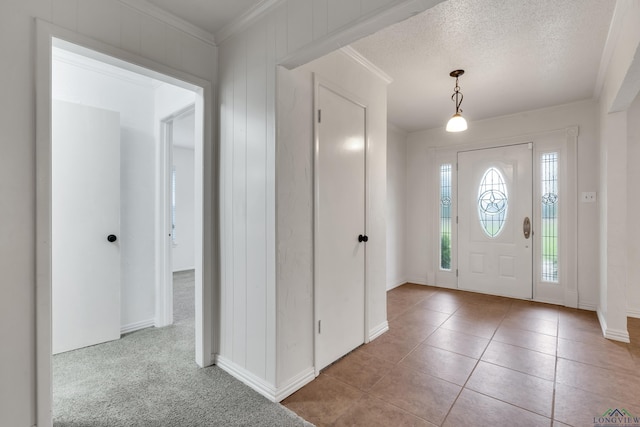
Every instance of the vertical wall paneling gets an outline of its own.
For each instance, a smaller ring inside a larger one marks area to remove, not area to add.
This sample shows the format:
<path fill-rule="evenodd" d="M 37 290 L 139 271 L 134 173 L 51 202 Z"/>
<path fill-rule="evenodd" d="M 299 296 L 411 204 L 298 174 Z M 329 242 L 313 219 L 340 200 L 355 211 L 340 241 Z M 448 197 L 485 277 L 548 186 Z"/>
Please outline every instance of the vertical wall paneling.
<path fill-rule="evenodd" d="M 379 8 L 381 8 L 389 3 L 388 0 L 360 0 L 361 2 L 361 15 L 365 15 L 374 11 Z"/>
<path fill-rule="evenodd" d="M 327 0 L 328 4 L 328 31 L 332 32 L 356 20 L 361 17 L 361 13 L 360 0 Z"/>
<path fill-rule="evenodd" d="M 287 2 L 287 19 L 288 37 L 287 50 L 294 51 L 303 46 L 312 42 L 313 38 L 313 33 L 309 31 L 313 24 L 313 5 L 311 0 L 299 0 L 297 1 Z"/>
<path fill-rule="evenodd" d="M 247 92 L 246 179 L 247 227 L 246 237 L 247 269 L 247 369 L 263 378 L 266 374 L 265 360 L 266 340 L 265 322 L 266 318 L 266 246 L 266 190 L 265 185 L 267 181 L 265 160 L 267 151 L 266 128 L 266 111 L 264 107 L 266 103 L 266 23 L 263 19 L 250 29 L 247 35 Z"/>
<path fill-rule="evenodd" d="M 265 107 L 266 111 L 266 121 L 265 125 L 267 149 L 265 159 L 266 178 L 264 183 L 266 198 L 266 240 L 265 244 L 266 256 L 266 333 L 267 337 L 265 362 L 266 366 L 266 379 L 269 383 L 277 385 L 277 328 L 276 324 L 278 309 L 276 301 L 277 296 L 276 277 L 276 250 L 277 246 L 276 231 L 276 112 L 275 106 L 276 102 L 276 51 L 276 30 L 274 17 L 270 16 L 267 21 L 266 38 L 266 61 L 265 65 L 266 77 Z"/>
<path fill-rule="evenodd" d="M 52 12 L 52 22 L 57 25 L 76 31 L 77 30 L 78 16 L 78 4 L 79 0 L 58 0 L 54 2 L 51 2 Z M 124 27 L 124 20 L 123 25 Z"/>
<path fill-rule="evenodd" d="M 231 176 L 233 169 L 233 143 L 234 89 L 233 81 L 234 65 L 232 58 L 233 51 L 229 49 L 220 49 L 220 55 L 219 82 L 220 80 L 219 103 L 220 124 L 219 129 L 221 142 L 220 147 L 220 186 L 221 190 L 220 198 L 221 202 L 220 211 L 221 222 L 220 226 L 221 240 L 221 287 L 220 291 L 221 307 L 220 318 L 221 322 L 220 341 L 220 354 L 232 357 L 232 343 L 233 335 L 232 322 L 234 309 L 233 300 L 233 287 L 229 285 L 234 282 L 233 269 L 233 231 L 232 227 L 233 209 L 233 181 Z"/>
<path fill-rule="evenodd" d="M 164 24 L 152 17 L 142 14 L 140 24 L 140 49 L 147 54 L 149 58 L 157 62 L 162 62 L 165 58 L 165 37 Z"/>
<path fill-rule="evenodd" d="M 246 368 L 247 299 L 247 269 L 253 267 L 247 264 L 247 183 L 247 160 L 246 155 L 247 143 L 246 139 L 248 122 L 247 109 L 247 58 L 246 54 L 247 44 L 247 37 L 240 37 L 235 42 L 237 46 L 233 74 L 233 107 L 233 139 L 232 143 L 233 157 L 232 181 L 233 179 L 232 194 L 233 217 L 232 221 L 233 239 L 233 318 L 232 322 L 233 338 L 232 350 L 234 360 L 242 366 Z"/>
<path fill-rule="evenodd" d="M 120 46 L 120 30 L 121 26 L 120 15 L 120 6 L 118 2 L 97 0 L 83 0 L 78 2 L 78 19 L 77 28 L 78 32 L 92 37 L 113 46 Z"/>
<path fill-rule="evenodd" d="M 170 26 L 164 26 L 165 36 L 165 47 L 166 63 L 170 66 L 174 68 L 178 68 L 182 62 L 182 48 L 181 37 L 182 31 Z"/>
<path fill-rule="evenodd" d="M 312 328 L 309 322 L 312 304 L 310 275 L 311 258 L 308 252 L 299 253 L 282 246 L 289 224 L 280 217 L 286 214 L 301 227 L 291 239 L 303 238 L 302 244 L 310 244 L 310 235 L 301 229 L 311 227 L 310 216 L 306 219 L 303 213 L 311 209 L 310 204 L 303 209 L 286 212 L 280 204 L 282 178 L 280 174 L 283 153 L 279 152 L 281 127 L 276 123 L 276 65 L 287 57 L 292 62 L 316 58 L 364 34 L 409 17 L 411 13 L 431 7 L 440 0 L 416 2 L 412 0 L 376 0 L 374 6 L 361 7 L 361 0 L 335 1 L 285 0 L 240 31 L 220 41 L 220 119 L 222 218 L 222 326 L 219 365 L 273 400 L 280 400 L 313 377 Z M 369 252 L 375 261 L 367 275 L 378 275 L 374 286 L 384 290 L 386 279 L 385 263 L 386 241 L 384 236 L 386 199 L 386 174 L 373 177 L 372 185 L 381 192 L 371 198 L 372 209 L 382 209 L 382 214 L 372 216 L 370 224 L 379 237 Z M 386 132 L 386 106 L 371 118 L 373 132 L 381 135 L 374 143 L 372 168 L 386 170 Z M 302 180 L 297 183 L 303 193 L 310 191 L 311 168 L 304 163 L 312 154 L 298 139 L 297 152 L 289 161 L 299 163 Z M 371 300 L 372 323 L 381 331 L 386 320 L 383 291 Z M 300 118 L 299 122 L 311 126 L 311 114 Z M 289 195 L 304 204 L 305 198 L 295 192 Z M 305 273 L 303 278 L 294 279 L 296 268 Z"/>
<path fill-rule="evenodd" d="M 120 46 L 124 49 L 136 54 L 140 54 L 141 48 L 141 14 L 137 11 L 125 5 L 121 5 L 120 11 L 121 29 L 121 35 Z"/>
<path fill-rule="evenodd" d="M 313 39 L 315 40 L 319 39 L 324 36 L 328 33 L 328 0 L 315 0 L 312 2 L 313 10 Z"/>
<path fill-rule="evenodd" d="M 275 66 L 276 63 L 275 59 L 283 57 L 289 52 L 288 47 L 288 10 L 287 3 L 283 3 L 272 13 L 273 17 L 270 19 L 275 19 L 275 26 L 276 30 L 274 43 L 276 47 L 276 57 L 271 65 Z"/>

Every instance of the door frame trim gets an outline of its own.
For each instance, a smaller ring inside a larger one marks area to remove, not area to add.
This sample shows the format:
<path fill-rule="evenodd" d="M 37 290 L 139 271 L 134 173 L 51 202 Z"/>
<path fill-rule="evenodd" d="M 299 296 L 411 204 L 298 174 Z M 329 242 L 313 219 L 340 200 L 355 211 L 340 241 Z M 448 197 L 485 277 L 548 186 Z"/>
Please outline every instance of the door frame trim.
<path fill-rule="evenodd" d="M 478 149 L 497 148 L 522 143 L 533 142 L 534 160 L 534 199 L 536 192 L 536 152 L 551 139 L 557 140 L 556 146 L 560 146 L 564 160 L 561 165 L 566 169 L 560 178 L 566 181 L 566 202 L 562 214 L 564 220 L 562 224 L 565 234 L 560 237 L 566 243 L 562 245 L 560 255 L 565 265 L 560 278 L 563 295 L 561 301 L 548 299 L 538 295 L 538 289 L 536 277 L 536 259 L 534 254 L 533 301 L 564 305 L 568 307 L 577 308 L 579 304 L 578 284 L 578 262 L 577 258 L 578 248 L 578 194 L 577 179 L 578 169 L 577 165 L 579 126 L 571 126 L 563 128 L 531 133 L 510 137 L 480 140 L 472 144 L 468 143 L 451 146 L 438 146 L 429 148 L 430 160 L 431 175 L 434 179 L 430 188 L 430 198 L 433 202 L 432 212 L 433 218 L 431 229 L 432 241 L 430 245 L 430 252 L 434 255 L 430 264 L 429 278 L 433 276 L 435 285 L 441 287 L 458 288 L 449 284 L 453 279 L 457 284 L 455 268 L 450 271 L 439 271 L 439 231 L 438 227 L 439 209 L 439 185 L 438 172 L 441 163 L 454 163 L 458 152 Z M 457 253 L 457 246 L 451 248 Z M 533 251 L 538 251 L 536 246 Z M 457 216 L 457 205 L 455 213 Z"/>
<path fill-rule="evenodd" d="M 36 254 L 36 342 L 35 358 L 36 368 L 36 418 L 38 426 L 51 426 L 53 398 L 51 324 L 51 111 L 51 95 L 52 47 L 54 42 L 66 45 L 73 45 L 78 50 L 91 50 L 90 55 L 115 62 L 131 70 L 196 92 L 196 110 L 203 114 L 196 114 L 196 139 L 202 143 L 196 144 L 196 151 L 200 150 L 201 163 L 195 165 L 195 174 L 201 178 L 196 189 L 202 196 L 195 209 L 198 220 L 195 225 L 197 235 L 201 236 L 202 256 L 196 256 L 196 281 L 196 338 L 195 361 L 201 367 L 212 365 L 217 348 L 219 332 L 212 323 L 218 316 L 219 263 L 217 222 L 218 190 L 216 186 L 217 179 L 213 169 L 217 162 L 217 151 L 213 143 L 213 121 L 204 119 L 213 117 L 213 90 L 211 82 L 171 68 L 51 23 L 36 18 L 36 56 L 35 60 L 36 98 Z"/>
<path fill-rule="evenodd" d="M 362 107 L 365 113 L 365 178 L 365 210 L 364 214 L 365 220 L 365 234 L 370 228 L 369 220 L 370 204 L 371 197 L 369 193 L 370 185 L 369 151 L 370 147 L 369 134 L 369 109 L 366 102 L 357 96 L 318 75 L 314 71 L 313 76 L 313 205 L 313 263 L 312 267 L 313 273 L 313 322 L 312 326 L 313 334 L 313 364 L 316 377 L 321 373 L 318 367 L 318 355 L 317 330 L 319 310 L 318 301 L 318 292 L 319 274 L 317 266 L 318 241 L 316 237 L 320 233 L 318 221 L 319 189 L 319 179 L 318 175 L 319 167 L 319 145 L 320 141 L 317 115 L 319 110 L 319 90 L 321 86 L 341 97 Z M 370 283 L 367 273 L 367 252 L 365 244 L 364 294 L 364 318 L 363 343 L 369 342 L 369 299 L 371 295 L 369 288 Z"/>
<path fill-rule="evenodd" d="M 173 251 L 171 220 L 171 176 L 173 161 L 173 122 L 177 119 L 192 112 L 195 114 L 195 104 L 192 103 L 175 111 L 167 116 L 160 119 L 160 143 L 158 160 L 156 210 L 156 238 L 158 243 L 156 247 L 156 259 L 161 260 L 159 267 L 156 285 L 155 310 L 155 327 L 167 326 L 173 323 L 173 280 L 172 249 Z"/>

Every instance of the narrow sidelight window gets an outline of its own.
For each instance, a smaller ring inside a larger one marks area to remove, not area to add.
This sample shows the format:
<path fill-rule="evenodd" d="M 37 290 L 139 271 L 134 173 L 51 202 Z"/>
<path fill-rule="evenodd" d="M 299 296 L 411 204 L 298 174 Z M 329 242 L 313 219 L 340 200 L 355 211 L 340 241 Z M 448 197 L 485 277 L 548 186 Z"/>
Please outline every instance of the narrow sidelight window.
<path fill-rule="evenodd" d="M 451 270 L 451 234 L 452 226 L 451 222 L 452 216 L 451 208 L 452 174 L 452 164 L 442 164 L 440 170 L 440 268 L 443 270 Z"/>
<path fill-rule="evenodd" d="M 541 201 L 541 245 L 542 257 L 541 280 L 547 282 L 558 282 L 558 170 L 558 153 L 546 153 L 541 155 L 541 192 L 542 196 Z"/>

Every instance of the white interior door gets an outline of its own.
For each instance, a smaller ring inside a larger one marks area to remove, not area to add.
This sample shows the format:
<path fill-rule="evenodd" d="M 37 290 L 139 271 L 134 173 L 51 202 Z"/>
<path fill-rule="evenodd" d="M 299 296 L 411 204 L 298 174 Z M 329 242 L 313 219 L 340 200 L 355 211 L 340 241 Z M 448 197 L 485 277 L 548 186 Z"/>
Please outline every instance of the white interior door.
<path fill-rule="evenodd" d="M 117 236 L 119 231 L 120 205 L 120 122 L 119 113 L 97 108 L 54 100 L 52 107 L 52 342 L 54 354 L 120 338 L 120 257 L 119 240 L 110 243 L 108 236 Z"/>
<path fill-rule="evenodd" d="M 530 143 L 511 146 L 464 152 L 458 153 L 458 287 L 462 289 L 520 298 L 532 298 L 532 223 L 532 149 Z"/>
<path fill-rule="evenodd" d="M 359 242 L 359 235 L 365 236 L 365 108 L 358 104 L 319 84 L 317 104 L 321 112 L 317 128 L 316 169 L 316 231 L 315 238 L 316 280 L 315 285 L 316 311 L 316 369 L 319 370 L 364 343 L 365 293 L 365 242 Z"/>

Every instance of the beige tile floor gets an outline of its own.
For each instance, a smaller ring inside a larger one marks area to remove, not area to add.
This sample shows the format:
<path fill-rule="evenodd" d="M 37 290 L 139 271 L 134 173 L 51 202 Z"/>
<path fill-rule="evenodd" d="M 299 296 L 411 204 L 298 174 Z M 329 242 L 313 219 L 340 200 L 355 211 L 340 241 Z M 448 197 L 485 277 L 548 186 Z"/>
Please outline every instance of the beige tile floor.
<path fill-rule="evenodd" d="M 408 284 L 389 291 L 387 304 L 390 330 L 379 338 L 359 348 L 327 368 L 312 382 L 282 402 L 287 407 L 318 426 L 594 426 L 594 418 L 611 408 L 625 409 L 633 415 L 640 416 L 640 319 L 628 319 L 632 344 L 625 344 L 604 339 L 595 313 L 500 297 Z"/>

